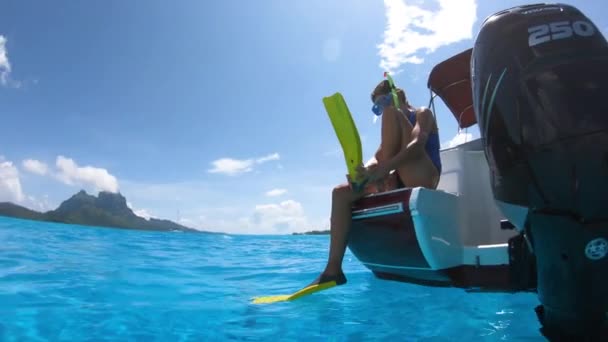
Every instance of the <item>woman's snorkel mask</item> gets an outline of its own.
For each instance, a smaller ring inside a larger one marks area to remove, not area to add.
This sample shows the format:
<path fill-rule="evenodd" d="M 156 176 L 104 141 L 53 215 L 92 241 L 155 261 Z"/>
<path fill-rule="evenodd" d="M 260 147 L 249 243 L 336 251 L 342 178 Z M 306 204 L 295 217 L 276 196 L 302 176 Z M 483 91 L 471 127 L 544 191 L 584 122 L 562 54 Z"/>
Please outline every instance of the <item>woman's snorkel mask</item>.
<path fill-rule="evenodd" d="M 372 108 L 372 112 L 377 116 L 381 116 L 383 114 L 384 108 L 392 103 L 393 99 L 392 100 L 392 96 L 389 92 L 389 94 L 378 96 Z"/>
<path fill-rule="evenodd" d="M 392 77 L 385 71 L 384 76 L 388 80 L 390 88 L 390 93 L 385 95 L 379 96 L 376 99 L 372 108 L 372 112 L 377 116 L 382 115 L 385 107 L 389 105 L 393 102 L 396 107 L 399 108 L 399 101 L 396 88 L 393 81 Z M 376 117 L 373 121 L 375 122 Z"/>

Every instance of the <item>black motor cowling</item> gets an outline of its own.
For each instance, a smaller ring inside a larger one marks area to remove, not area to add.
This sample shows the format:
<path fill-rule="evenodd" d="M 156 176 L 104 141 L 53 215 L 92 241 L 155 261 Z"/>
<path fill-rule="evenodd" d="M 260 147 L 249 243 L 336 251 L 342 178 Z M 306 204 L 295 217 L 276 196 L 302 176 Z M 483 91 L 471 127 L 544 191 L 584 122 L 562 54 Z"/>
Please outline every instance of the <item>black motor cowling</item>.
<path fill-rule="evenodd" d="M 492 15 L 483 23 L 472 52 L 471 69 L 474 106 L 490 168 L 493 192 L 497 201 L 528 209 L 525 230 L 531 242 L 537 265 L 539 299 L 543 306 L 539 317 L 547 331 L 558 331 L 564 334 L 583 335 L 590 332 L 597 333 L 606 327 L 608 306 L 608 200 L 608 123 L 608 44 L 598 28 L 575 7 L 559 4 L 538 4 L 513 8 Z"/>

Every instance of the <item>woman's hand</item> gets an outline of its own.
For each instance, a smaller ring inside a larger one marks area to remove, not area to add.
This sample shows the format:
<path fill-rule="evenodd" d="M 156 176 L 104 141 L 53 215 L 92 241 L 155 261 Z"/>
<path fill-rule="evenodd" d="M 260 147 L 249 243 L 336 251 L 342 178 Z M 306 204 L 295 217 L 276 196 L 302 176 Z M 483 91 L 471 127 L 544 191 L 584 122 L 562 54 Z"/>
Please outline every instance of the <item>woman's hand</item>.
<path fill-rule="evenodd" d="M 360 182 L 367 181 L 368 177 L 368 173 L 369 173 L 371 169 L 375 168 L 377 164 L 372 164 L 367 166 L 367 167 L 362 164 L 361 164 L 356 167 L 357 174 L 357 181 Z"/>
<path fill-rule="evenodd" d="M 364 180 L 369 183 L 372 182 L 376 182 L 384 178 L 389 172 L 389 170 L 386 170 L 384 166 L 376 163 L 368 166 L 369 167 L 364 167 L 363 165 L 359 165 L 357 168 L 358 175 L 360 179 Z"/>

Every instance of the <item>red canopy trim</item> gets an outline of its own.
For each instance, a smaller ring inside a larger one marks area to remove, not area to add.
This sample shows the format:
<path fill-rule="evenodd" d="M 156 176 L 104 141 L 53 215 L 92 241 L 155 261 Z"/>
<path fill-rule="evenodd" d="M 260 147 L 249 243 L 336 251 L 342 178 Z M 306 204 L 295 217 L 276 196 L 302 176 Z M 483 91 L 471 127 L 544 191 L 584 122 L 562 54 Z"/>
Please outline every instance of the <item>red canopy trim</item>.
<path fill-rule="evenodd" d="M 432 70 L 429 76 L 428 83 L 428 88 L 434 93 L 441 98 L 457 120 L 460 128 L 467 128 L 477 123 L 473 107 L 473 102 L 471 84 L 470 64 L 472 49 L 468 49 L 436 65 Z"/>

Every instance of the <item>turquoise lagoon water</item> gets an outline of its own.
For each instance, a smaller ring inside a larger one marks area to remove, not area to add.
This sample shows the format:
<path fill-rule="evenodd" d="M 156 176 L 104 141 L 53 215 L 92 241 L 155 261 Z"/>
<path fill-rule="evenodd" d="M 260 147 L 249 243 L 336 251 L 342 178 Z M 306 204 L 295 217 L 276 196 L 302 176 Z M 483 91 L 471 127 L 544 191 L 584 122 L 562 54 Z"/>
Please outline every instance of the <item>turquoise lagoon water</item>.
<path fill-rule="evenodd" d="M 181 233 L 159 233 L 34 222 L 0 217 L 0 341 L 89 340 L 165 341 L 262 340 L 350 341 L 371 340 L 428 341 L 499 341 L 542 340 L 533 310 L 538 301 L 534 294 L 503 294 L 469 293 L 459 289 L 425 287 L 377 279 L 348 252 L 343 265 L 348 278 L 347 284 L 291 302 L 268 305 L 254 305 L 249 301 L 253 296 L 288 293 L 298 289 L 315 278 L 324 265 L 328 243 L 328 236 L 242 236 Z"/>

